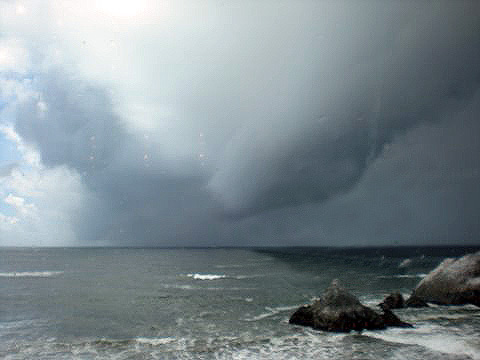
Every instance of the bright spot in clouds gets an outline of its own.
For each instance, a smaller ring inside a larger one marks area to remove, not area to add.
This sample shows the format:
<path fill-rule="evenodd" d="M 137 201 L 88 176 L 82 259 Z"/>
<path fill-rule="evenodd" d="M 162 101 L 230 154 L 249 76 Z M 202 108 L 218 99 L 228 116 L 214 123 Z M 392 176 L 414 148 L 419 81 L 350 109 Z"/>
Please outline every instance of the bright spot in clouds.
<path fill-rule="evenodd" d="M 25 14 L 26 10 L 24 5 L 22 4 L 17 4 L 16 11 L 16 12 L 18 15 L 22 15 Z"/>
<path fill-rule="evenodd" d="M 98 8 L 104 13 L 110 16 L 124 18 L 134 17 L 140 15 L 145 12 L 146 8 L 145 2 L 137 0 L 136 1 L 128 0 L 98 0 L 97 3 Z"/>

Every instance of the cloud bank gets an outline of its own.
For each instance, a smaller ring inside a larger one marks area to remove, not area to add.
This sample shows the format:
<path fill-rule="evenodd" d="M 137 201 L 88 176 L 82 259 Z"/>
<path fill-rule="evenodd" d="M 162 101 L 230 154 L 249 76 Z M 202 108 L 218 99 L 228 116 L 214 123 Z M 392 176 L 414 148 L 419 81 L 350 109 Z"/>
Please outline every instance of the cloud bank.
<path fill-rule="evenodd" d="M 474 215 L 479 209 L 479 141 L 473 134 L 478 133 L 480 109 L 480 5 L 475 1 L 452 2 L 308 1 L 189 1 L 169 2 L 89 1 L 81 6 L 70 2 L 0 1 L 0 44 L 1 122 L 11 135 L 3 140 L 16 145 L 20 160 L 9 154 L 1 165 L 2 193 L 1 222 L 9 224 L 8 241 L 13 244 L 28 225 L 19 220 L 26 205 L 37 208 L 39 223 L 46 224 L 31 243 L 44 243 L 59 225 L 51 222 L 53 215 L 39 210 L 42 203 L 11 184 L 21 170 L 34 183 L 42 177 L 57 185 L 41 189 L 42 197 L 68 199 L 71 192 L 79 197 L 57 206 L 43 203 L 63 216 L 58 243 L 95 244 L 208 245 L 269 245 L 302 244 L 331 245 L 478 242 L 479 227 Z"/>

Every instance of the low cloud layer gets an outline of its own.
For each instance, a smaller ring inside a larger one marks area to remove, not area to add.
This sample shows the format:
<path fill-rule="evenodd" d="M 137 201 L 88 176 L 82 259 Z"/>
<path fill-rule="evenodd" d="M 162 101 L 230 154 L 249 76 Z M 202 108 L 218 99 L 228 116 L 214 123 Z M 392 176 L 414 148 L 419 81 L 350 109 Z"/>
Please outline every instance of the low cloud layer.
<path fill-rule="evenodd" d="M 478 141 L 480 106 L 480 6 L 477 1 L 420 3 L 416 2 L 284 1 L 243 2 L 193 1 L 166 2 L 92 1 L 78 7 L 67 2 L 2 1 L 0 18 L 1 124 L 11 132 L 9 143 L 15 143 L 21 158 L 4 159 L 0 166 L 2 204 L 0 211 L 11 245 L 27 225 L 22 225 L 20 209 L 12 207 L 12 199 L 20 198 L 37 209 L 39 222 L 46 221 L 40 238 L 47 239 L 57 226 L 41 210 L 42 203 L 14 188 L 12 180 L 21 170 L 30 178 L 51 176 L 59 188 L 42 188 L 42 196 L 53 195 L 67 199 L 70 192 L 78 194 L 76 201 L 57 206 L 67 233 L 60 236 L 75 244 L 224 245 L 358 245 L 478 242 L 479 228 L 474 215 L 480 211 Z"/>

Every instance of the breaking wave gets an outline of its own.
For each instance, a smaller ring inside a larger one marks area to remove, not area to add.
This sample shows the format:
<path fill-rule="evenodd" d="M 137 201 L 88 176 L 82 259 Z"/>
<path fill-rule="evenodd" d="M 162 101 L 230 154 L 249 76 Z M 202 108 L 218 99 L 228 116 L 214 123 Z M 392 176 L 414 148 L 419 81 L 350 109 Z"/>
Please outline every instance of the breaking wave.
<path fill-rule="evenodd" d="M 265 275 L 237 275 L 215 274 L 211 274 L 193 273 L 189 273 L 191 274 L 183 275 L 196 280 L 214 280 L 227 279 L 242 280 L 247 279 L 256 278 L 264 276 Z"/>
<path fill-rule="evenodd" d="M 269 307 L 265 307 L 266 312 L 265 312 L 253 317 L 244 319 L 246 321 L 257 321 L 274 316 L 280 313 L 288 311 L 291 311 L 298 308 L 300 306 L 298 305 L 295 305 L 291 306 L 281 306 L 273 308 Z"/>
<path fill-rule="evenodd" d="M 430 325 L 423 325 L 414 329 L 392 329 L 382 332 L 366 332 L 368 336 L 394 343 L 406 345 L 415 345 L 420 346 L 434 352 L 441 354 L 448 354 L 452 356 L 472 359 L 480 359 L 480 354 L 477 341 L 471 341 L 476 338 L 474 334 L 467 335 L 454 330 L 446 331 L 444 327 L 428 324 Z"/>
<path fill-rule="evenodd" d="M 428 275 L 424 273 L 420 273 L 418 274 L 402 274 L 388 275 L 378 276 L 377 278 L 383 279 L 402 278 L 423 278 L 427 276 Z"/>
<path fill-rule="evenodd" d="M 11 278 L 32 277 L 48 277 L 57 276 L 63 274 L 63 271 L 38 271 L 36 272 L 0 272 L 0 277 Z"/>
<path fill-rule="evenodd" d="M 225 279 L 226 277 L 226 275 L 222 274 L 223 275 L 211 274 L 200 274 L 196 273 L 194 274 L 187 274 L 187 276 L 192 278 L 195 280 L 212 280 Z"/>

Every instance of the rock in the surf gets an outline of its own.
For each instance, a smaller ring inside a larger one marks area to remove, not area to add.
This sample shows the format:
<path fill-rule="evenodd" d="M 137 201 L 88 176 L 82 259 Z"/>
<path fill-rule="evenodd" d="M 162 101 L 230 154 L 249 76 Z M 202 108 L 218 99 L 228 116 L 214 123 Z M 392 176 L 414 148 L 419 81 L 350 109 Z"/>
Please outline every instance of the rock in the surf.
<path fill-rule="evenodd" d="M 428 303 L 420 298 L 414 295 L 411 295 L 405 302 L 405 306 L 408 307 L 418 308 L 425 307 L 429 307 Z"/>
<path fill-rule="evenodd" d="M 403 297 L 400 293 L 396 292 L 389 295 L 377 306 L 380 306 L 383 310 L 388 309 L 395 309 L 404 308 L 405 306 L 405 302 Z"/>
<path fill-rule="evenodd" d="M 399 319 L 390 309 L 386 308 L 385 307 L 383 314 L 382 313 L 381 316 L 384 322 L 386 327 L 407 327 L 411 328 L 414 326 L 410 324 Z"/>
<path fill-rule="evenodd" d="M 336 332 L 348 332 L 352 330 L 360 331 L 366 329 L 370 330 L 379 329 L 384 329 L 388 326 L 406 326 L 410 325 L 401 321 L 391 312 L 380 314 L 372 309 L 361 304 L 358 299 L 339 284 L 335 279 L 326 291 L 321 298 L 310 305 L 306 305 L 299 308 L 291 317 L 289 323 L 294 324 L 313 327 L 315 329 Z"/>
<path fill-rule="evenodd" d="M 457 259 L 448 258 L 419 282 L 411 295 L 424 301 L 444 305 L 453 305 L 472 304 L 480 307 L 480 251 L 473 254 L 469 254 Z"/>

